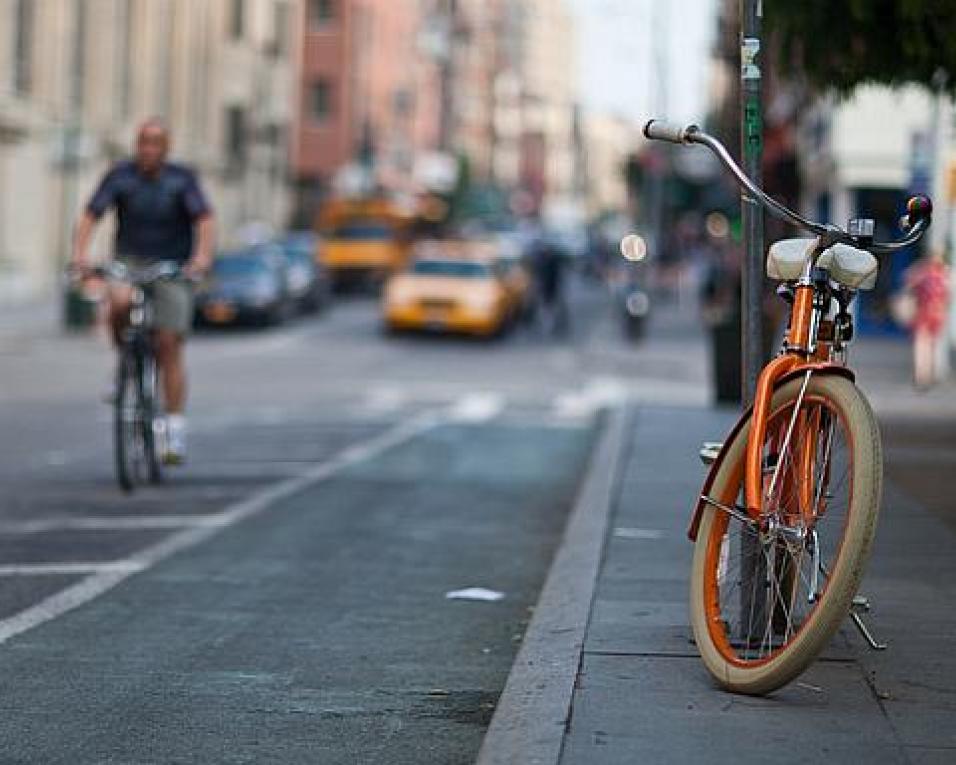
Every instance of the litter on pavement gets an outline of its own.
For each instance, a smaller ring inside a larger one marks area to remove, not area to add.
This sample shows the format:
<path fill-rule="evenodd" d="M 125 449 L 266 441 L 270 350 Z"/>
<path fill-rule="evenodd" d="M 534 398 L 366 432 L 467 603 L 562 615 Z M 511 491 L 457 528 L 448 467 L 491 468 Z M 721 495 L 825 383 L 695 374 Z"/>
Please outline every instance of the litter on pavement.
<path fill-rule="evenodd" d="M 504 593 L 480 587 L 471 587 L 463 589 L 446 592 L 446 599 L 492 602 L 498 601 L 504 598 Z"/>

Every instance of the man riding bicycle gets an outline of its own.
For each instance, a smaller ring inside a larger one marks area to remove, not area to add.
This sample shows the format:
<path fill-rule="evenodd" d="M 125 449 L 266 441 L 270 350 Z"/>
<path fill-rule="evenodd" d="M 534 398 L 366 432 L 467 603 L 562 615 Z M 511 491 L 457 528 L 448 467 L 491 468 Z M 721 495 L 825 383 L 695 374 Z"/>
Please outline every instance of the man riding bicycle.
<path fill-rule="evenodd" d="M 177 464 L 185 459 L 186 425 L 184 414 L 187 393 L 183 346 L 192 322 L 193 296 L 189 280 L 203 275 L 211 265 L 214 225 L 212 210 L 194 173 L 186 167 L 166 161 L 170 143 L 169 131 L 159 118 L 150 118 L 137 131 L 134 158 L 117 164 L 104 176 L 77 223 L 74 242 L 73 264 L 78 273 L 87 273 L 90 265 L 89 246 L 96 223 L 109 208 L 117 211 L 116 257 L 134 268 L 169 260 L 182 266 L 182 277 L 163 281 L 155 287 L 156 350 L 166 411 L 166 463 Z M 113 286 L 109 296 L 110 323 L 114 340 L 118 344 L 128 322 L 131 294 L 127 286 Z"/>

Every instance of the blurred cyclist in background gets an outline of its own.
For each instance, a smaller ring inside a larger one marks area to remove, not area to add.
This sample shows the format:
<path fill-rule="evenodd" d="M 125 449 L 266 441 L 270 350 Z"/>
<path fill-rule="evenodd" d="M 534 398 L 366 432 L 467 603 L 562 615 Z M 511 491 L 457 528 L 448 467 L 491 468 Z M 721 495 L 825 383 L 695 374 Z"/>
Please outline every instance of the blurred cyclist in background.
<path fill-rule="evenodd" d="M 530 247 L 529 259 L 533 270 L 539 301 L 539 308 L 541 319 L 545 323 L 546 331 L 552 335 L 566 335 L 569 330 L 569 314 L 566 302 L 565 287 L 566 254 L 561 246 L 545 230 L 539 230 Z"/>
<path fill-rule="evenodd" d="M 89 246 L 96 223 L 112 207 L 117 213 L 115 256 L 133 268 L 162 261 L 171 261 L 182 266 L 182 277 L 157 284 L 155 294 L 156 347 L 167 416 L 165 461 L 176 465 L 185 459 L 186 439 L 185 407 L 187 388 L 183 345 L 192 323 L 193 295 L 189 279 L 202 276 L 211 266 L 214 229 L 212 210 L 195 175 L 189 168 L 166 161 L 170 146 L 169 131 L 162 120 L 150 117 L 137 131 L 134 159 L 119 162 L 104 176 L 77 223 L 74 241 L 73 266 L 80 273 L 87 273 L 90 265 Z M 115 342 L 119 339 L 128 319 L 131 292 L 124 286 L 114 286 L 110 292 L 110 322 Z"/>

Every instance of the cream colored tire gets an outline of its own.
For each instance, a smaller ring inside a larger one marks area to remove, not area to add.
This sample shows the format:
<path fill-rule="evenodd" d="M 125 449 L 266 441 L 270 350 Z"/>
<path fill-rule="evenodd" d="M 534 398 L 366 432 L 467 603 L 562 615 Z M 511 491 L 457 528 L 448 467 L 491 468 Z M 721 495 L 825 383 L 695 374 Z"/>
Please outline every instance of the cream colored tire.
<path fill-rule="evenodd" d="M 842 539 L 825 588 L 803 624 L 792 638 L 764 660 L 751 662 L 732 657 L 712 632 L 719 632 L 713 606 L 707 603 L 708 581 L 715 576 L 712 537 L 719 532 L 723 511 L 707 505 L 702 517 L 695 546 L 690 589 L 690 615 L 696 643 L 705 666 L 721 686 L 730 691 L 747 694 L 766 694 L 790 682 L 807 668 L 825 648 L 848 614 L 868 560 L 880 506 L 882 486 L 882 454 L 879 428 L 868 402 L 852 382 L 842 376 L 816 374 L 807 386 L 806 397 L 824 403 L 839 415 L 852 453 L 852 464 L 847 470 L 851 479 Z M 729 445 L 713 481 L 709 496 L 727 505 L 737 503 L 746 444 L 750 429 L 749 420 Z M 771 413 L 797 400 L 803 378 L 786 383 L 774 395 Z"/>

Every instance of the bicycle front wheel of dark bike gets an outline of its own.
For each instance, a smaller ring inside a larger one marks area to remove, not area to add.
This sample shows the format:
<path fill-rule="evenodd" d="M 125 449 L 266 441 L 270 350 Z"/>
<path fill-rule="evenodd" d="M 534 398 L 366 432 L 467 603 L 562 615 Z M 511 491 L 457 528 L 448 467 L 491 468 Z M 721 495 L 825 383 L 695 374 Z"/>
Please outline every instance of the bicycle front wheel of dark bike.
<path fill-rule="evenodd" d="M 114 451 L 117 482 L 125 492 L 132 492 L 137 485 L 145 482 L 149 476 L 149 455 L 152 439 L 152 423 L 145 406 L 142 382 L 140 378 L 140 365 L 134 353 L 128 351 L 123 353 L 118 370 L 114 402 Z"/>

